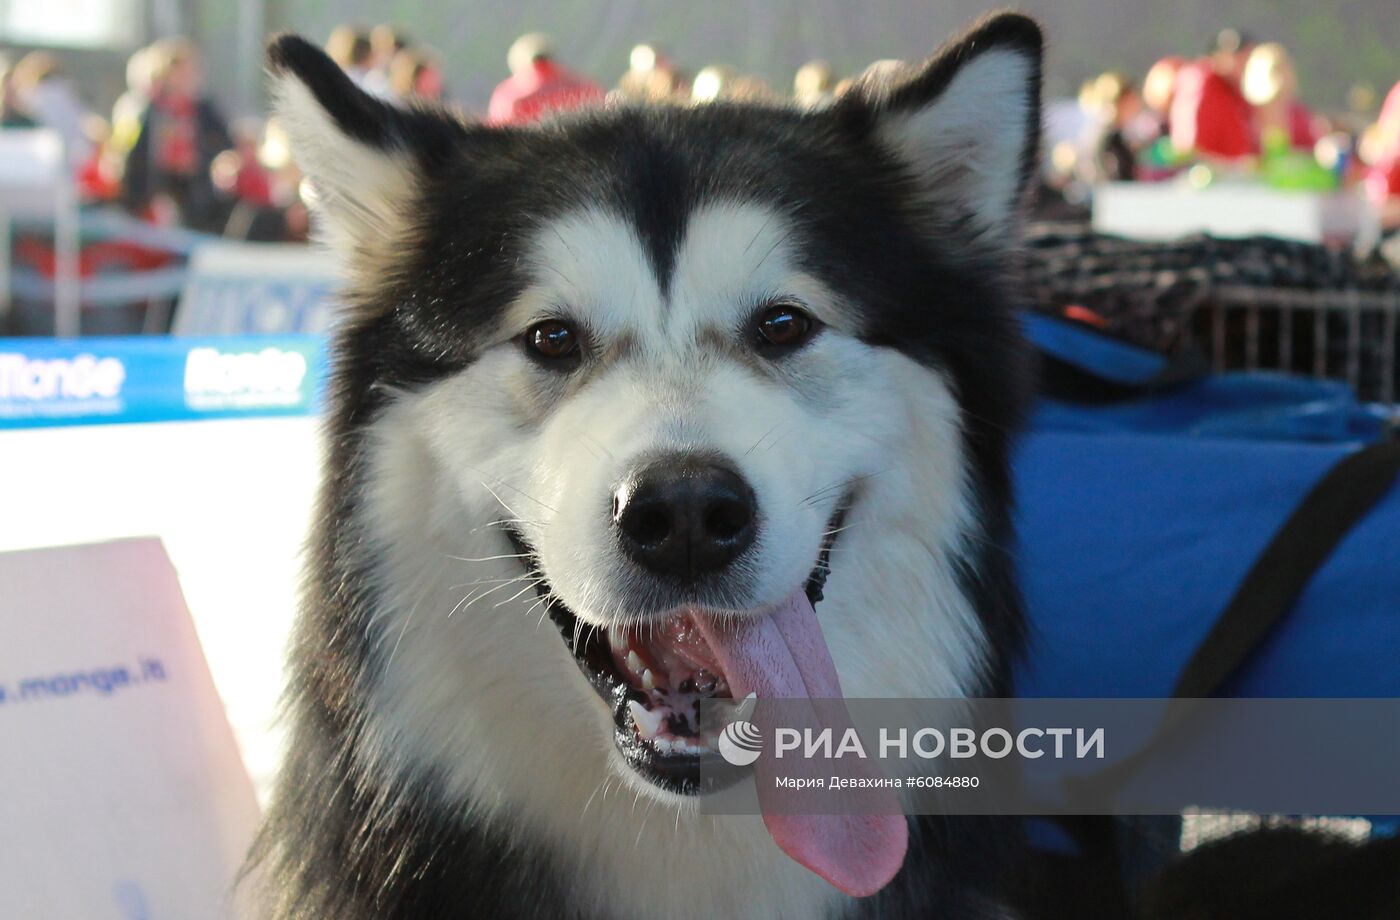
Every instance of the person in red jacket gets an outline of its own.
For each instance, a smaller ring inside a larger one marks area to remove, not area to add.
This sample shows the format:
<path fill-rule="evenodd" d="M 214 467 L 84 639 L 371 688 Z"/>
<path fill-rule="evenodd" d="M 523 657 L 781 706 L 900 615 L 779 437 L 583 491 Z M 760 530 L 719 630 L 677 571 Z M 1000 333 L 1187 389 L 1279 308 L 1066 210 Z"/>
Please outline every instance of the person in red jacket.
<path fill-rule="evenodd" d="M 1255 119 L 1262 145 L 1268 150 L 1271 134 L 1287 140 L 1288 146 L 1296 150 L 1311 151 L 1319 139 L 1327 133 L 1327 123 L 1310 111 L 1297 97 L 1297 76 L 1291 57 L 1281 44 L 1271 42 L 1257 45 L 1250 54 L 1241 79 L 1241 88 L 1245 98 L 1255 108 Z"/>
<path fill-rule="evenodd" d="M 546 36 L 534 33 L 520 37 L 507 53 L 511 76 L 497 86 L 490 99 L 487 121 L 492 124 L 518 124 L 534 121 L 551 111 L 573 108 L 602 100 L 604 93 L 598 85 L 565 69 L 554 60 L 552 45 Z"/>
<path fill-rule="evenodd" d="M 1206 58 L 1184 65 L 1178 75 L 1169 118 L 1172 145 L 1178 150 L 1194 152 L 1208 158 L 1233 159 L 1256 156 L 1260 150 L 1252 107 L 1240 91 L 1240 78 L 1254 44 L 1236 31 L 1227 29 L 1218 36 L 1214 50 Z"/>

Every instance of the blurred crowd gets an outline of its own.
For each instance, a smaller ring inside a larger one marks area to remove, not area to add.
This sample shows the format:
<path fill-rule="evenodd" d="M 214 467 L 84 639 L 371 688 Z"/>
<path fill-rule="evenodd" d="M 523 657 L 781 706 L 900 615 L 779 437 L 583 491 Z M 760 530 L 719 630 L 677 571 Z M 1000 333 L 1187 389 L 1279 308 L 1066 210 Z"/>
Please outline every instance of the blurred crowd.
<path fill-rule="evenodd" d="M 206 91 L 204 69 L 198 48 L 188 40 L 177 38 L 158 41 L 133 53 L 126 66 L 126 87 L 108 118 L 92 110 L 54 56 L 42 50 L 27 54 L 11 67 L 0 61 L 0 127 L 46 127 L 61 135 L 83 202 L 116 204 L 155 224 L 268 241 L 298 240 L 307 237 L 307 216 L 298 194 L 299 176 L 275 127 L 258 120 L 229 123 Z"/>
<path fill-rule="evenodd" d="M 1400 225 L 1400 84 L 1390 91 L 1376 117 L 1376 92 L 1357 87 L 1343 112 L 1312 112 L 1298 99 L 1299 78 L 1284 47 L 1226 29 L 1201 58 L 1165 57 L 1139 79 L 1114 71 L 1085 82 L 1077 99 L 1048 105 L 1044 200 L 1080 201 L 1098 181 L 1160 180 L 1187 171 L 1194 183 L 1225 173 L 1249 173 L 1282 188 L 1327 188 L 1360 182 L 1392 226 Z M 0 58 L 0 125 L 49 127 L 61 135 L 85 200 L 117 204 L 147 220 L 255 241 L 305 240 L 308 224 L 297 171 L 275 119 L 228 122 L 208 95 L 199 49 L 179 38 L 159 41 L 131 55 L 126 71 L 127 87 L 108 118 L 92 111 L 53 55 L 37 50 L 12 64 Z M 797 71 L 790 89 L 714 64 L 689 73 L 655 45 L 636 45 L 612 89 L 566 66 L 547 37 L 533 32 L 518 39 L 506 54 L 507 73 L 478 117 L 497 125 L 529 123 L 550 111 L 606 103 L 701 104 L 723 100 L 785 102 L 811 108 L 829 105 L 857 81 L 894 79 L 905 65 L 895 60 L 877 61 L 860 74 L 838 75 L 823 61 L 810 61 Z M 347 24 L 334 28 L 324 48 L 358 86 L 388 104 L 453 103 L 438 55 L 387 23 L 368 28 Z"/>
<path fill-rule="evenodd" d="M 1073 200 L 1086 198 L 1093 185 L 1105 181 L 1155 181 L 1186 172 L 1192 185 L 1206 185 L 1219 176 L 1246 175 L 1280 188 L 1325 190 L 1360 184 L 1388 227 L 1400 226 L 1400 82 L 1390 90 L 1376 116 L 1376 92 L 1368 86 L 1354 86 L 1344 108 L 1315 112 L 1299 99 L 1299 76 L 1286 48 L 1275 42 L 1260 42 L 1236 29 L 1220 31 L 1205 55 L 1195 58 L 1168 56 L 1155 63 L 1139 81 L 1122 72 L 1106 72 L 1084 83 L 1077 98 L 1047 112 L 1049 186 Z"/>

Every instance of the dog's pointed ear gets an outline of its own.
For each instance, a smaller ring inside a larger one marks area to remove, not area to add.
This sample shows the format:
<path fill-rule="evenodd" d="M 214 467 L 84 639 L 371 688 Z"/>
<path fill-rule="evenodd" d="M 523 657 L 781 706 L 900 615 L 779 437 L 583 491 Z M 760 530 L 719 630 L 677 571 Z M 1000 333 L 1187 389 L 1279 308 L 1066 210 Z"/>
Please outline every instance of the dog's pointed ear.
<path fill-rule="evenodd" d="M 396 238 L 403 215 L 424 176 L 430 174 L 467 135 L 462 123 L 444 112 L 399 108 L 366 94 L 320 49 L 296 35 L 285 34 L 273 38 L 268 47 L 268 63 L 272 80 L 275 116 L 287 133 L 294 158 L 310 182 L 321 233 L 343 254 L 363 253 Z"/>
<path fill-rule="evenodd" d="M 916 196 L 935 218 L 976 231 L 981 238 L 994 239 L 1011 229 L 1036 166 L 1040 128 L 1040 96 L 1043 38 L 1036 21 L 1019 14 L 1005 13 L 989 17 L 946 45 L 923 65 L 914 67 L 886 61 L 871 67 L 834 109 L 874 137 L 912 171 L 918 186 Z"/>

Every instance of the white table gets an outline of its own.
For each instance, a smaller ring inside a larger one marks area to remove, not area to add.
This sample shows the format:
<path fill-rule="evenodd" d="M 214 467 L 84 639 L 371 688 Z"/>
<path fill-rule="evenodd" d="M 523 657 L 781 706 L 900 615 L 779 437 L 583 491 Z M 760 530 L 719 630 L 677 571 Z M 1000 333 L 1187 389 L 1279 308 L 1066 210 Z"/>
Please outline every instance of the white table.
<path fill-rule="evenodd" d="M 1144 240 L 1168 240 L 1199 233 L 1222 237 L 1270 236 L 1313 243 L 1339 242 L 1364 244 L 1379 237 L 1376 217 L 1360 194 L 1352 191 L 1320 192 L 1278 190 L 1258 183 L 1224 180 L 1199 190 L 1182 180 L 1158 183 L 1138 182 L 1105 183 L 1094 189 L 1091 225 L 1096 232 Z"/>

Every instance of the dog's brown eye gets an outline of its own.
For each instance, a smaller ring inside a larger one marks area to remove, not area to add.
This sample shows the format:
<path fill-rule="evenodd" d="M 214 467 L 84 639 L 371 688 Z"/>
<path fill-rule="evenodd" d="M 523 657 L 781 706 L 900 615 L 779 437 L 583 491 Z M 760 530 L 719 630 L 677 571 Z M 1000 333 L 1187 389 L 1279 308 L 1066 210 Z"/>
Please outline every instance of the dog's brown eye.
<path fill-rule="evenodd" d="M 572 327 L 566 323 L 556 320 L 547 320 L 536 324 L 527 330 L 525 340 L 527 347 L 539 357 L 548 360 L 558 360 L 572 357 L 578 350 L 578 336 Z"/>
<path fill-rule="evenodd" d="M 790 304 L 778 304 L 765 309 L 758 317 L 758 330 L 761 344 L 781 348 L 794 348 L 805 343 L 817 329 L 817 323 L 810 315 L 800 308 Z"/>

